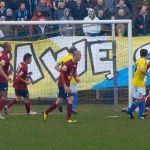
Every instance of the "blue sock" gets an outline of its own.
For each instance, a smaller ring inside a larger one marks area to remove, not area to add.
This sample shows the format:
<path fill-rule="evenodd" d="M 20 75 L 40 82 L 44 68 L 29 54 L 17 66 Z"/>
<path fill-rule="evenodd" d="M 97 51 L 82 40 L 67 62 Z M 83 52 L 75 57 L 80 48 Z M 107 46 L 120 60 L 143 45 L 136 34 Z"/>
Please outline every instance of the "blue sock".
<path fill-rule="evenodd" d="M 139 104 L 135 101 L 134 101 L 131 106 L 132 107 L 128 108 L 127 112 L 128 110 L 128 113 L 133 113 L 138 106 Z"/>
<path fill-rule="evenodd" d="M 78 96 L 79 95 L 75 94 L 73 95 L 74 99 L 72 106 L 72 110 L 73 108 L 75 111 L 78 101 Z"/>
<path fill-rule="evenodd" d="M 142 117 L 145 109 L 145 102 L 141 102 L 140 104 L 139 102 L 139 110 L 138 117 Z"/>

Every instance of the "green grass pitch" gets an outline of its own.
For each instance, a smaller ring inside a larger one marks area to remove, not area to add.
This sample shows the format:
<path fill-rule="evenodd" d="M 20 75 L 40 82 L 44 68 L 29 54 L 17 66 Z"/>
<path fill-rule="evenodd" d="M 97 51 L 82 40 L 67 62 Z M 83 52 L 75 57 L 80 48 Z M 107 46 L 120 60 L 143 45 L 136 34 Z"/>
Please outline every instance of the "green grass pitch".
<path fill-rule="evenodd" d="M 130 121 L 125 113 L 118 112 L 114 112 L 113 106 L 109 105 L 82 105 L 78 107 L 78 115 L 74 116 L 74 118 L 78 119 L 78 123 L 72 124 L 67 124 L 65 120 L 65 114 L 54 114 L 50 115 L 46 123 L 43 124 L 41 115 L 32 116 L 22 115 L 8 115 L 5 120 L 0 120 L 0 150 L 150 150 L 150 119 L 149 115 L 145 120 L 140 120 L 136 119 Z M 10 113 L 20 112 L 23 110 L 23 106 L 17 106 L 12 109 Z M 46 107 L 42 108 L 38 106 L 33 106 L 33 109 L 42 109 Z M 107 116 L 112 116 L 117 114 L 118 118 L 110 118 Z"/>

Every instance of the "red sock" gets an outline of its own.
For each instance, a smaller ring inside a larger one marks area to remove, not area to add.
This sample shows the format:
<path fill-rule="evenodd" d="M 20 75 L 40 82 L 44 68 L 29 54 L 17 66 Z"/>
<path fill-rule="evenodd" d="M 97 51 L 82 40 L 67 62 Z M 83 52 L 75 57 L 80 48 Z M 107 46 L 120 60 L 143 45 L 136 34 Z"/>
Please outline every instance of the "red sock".
<path fill-rule="evenodd" d="M 53 102 L 45 112 L 46 112 L 47 115 L 48 113 L 53 111 L 58 105 L 57 106 L 56 102 L 57 101 Z"/>
<path fill-rule="evenodd" d="M 25 102 L 25 108 L 27 113 L 30 113 L 30 102 Z"/>
<path fill-rule="evenodd" d="M 7 106 L 8 106 L 8 108 L 12 107 L 13 105 L 17 103 L 17 101 L 15 97 L 14 99 L 9 102 Z"/>
<path fill-rule="evenodd" d="M 72 109 L 72 104 L 67 103 L 67 120 L 71 119 Z"/>
<path fill-rule="evenodd" d="M 3 109 L 4 105 L 4 100 L 2 99 L 0 99 L 0 111 Z"/>
<path fill-rule="evenodd" d="M 146 107 L 150 107 L 150 97 L 148 96 L 146 100 L 145 108 Z"/>

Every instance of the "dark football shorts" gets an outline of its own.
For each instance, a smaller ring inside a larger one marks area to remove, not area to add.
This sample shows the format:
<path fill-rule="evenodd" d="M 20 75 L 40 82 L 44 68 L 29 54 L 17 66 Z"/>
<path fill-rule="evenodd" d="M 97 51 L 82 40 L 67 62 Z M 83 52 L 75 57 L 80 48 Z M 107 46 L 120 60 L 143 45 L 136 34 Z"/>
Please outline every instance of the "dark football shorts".
<path fill-rule="evenodd" d="M 15 92 L 16 96 L 25 97 L 23 98 L 28 98 L 29 97 L 29 93 L 28 90 L 15 90 Z"/>
<path fill-rule="evenodd" d="M 61 99 L 66 100 L 67 97 L 70 97 L 74 95 L 71 93 L 65 93 L 65 90 L 63 86 L 59 86 L 58 89 L 59 89 L 58 98 L 63 98 Z"/>
<path fill-rule="evenodd" d="M 0 91 L 8 91 L 8 83 L 0 83 Z"/>

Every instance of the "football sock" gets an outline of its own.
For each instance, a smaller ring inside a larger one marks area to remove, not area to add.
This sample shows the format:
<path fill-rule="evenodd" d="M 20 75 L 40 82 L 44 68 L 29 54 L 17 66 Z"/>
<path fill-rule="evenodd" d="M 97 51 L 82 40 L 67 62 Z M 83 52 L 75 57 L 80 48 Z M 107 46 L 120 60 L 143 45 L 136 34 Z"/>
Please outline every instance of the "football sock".
<path fill-rule="evenodd" d="M 61 104 L 58 108 L 59 110 L 59 112 L 63 112 L 63 108 Z"/>
<path fill-rule="evenodd" d="M 72 106 L 72 109 L 75 110 L 76 110 L 76 108 L 78 101 L 78 96 L 79 95 L 75 94 L 73 95 L 74 99 Z"/>
<path fill-rule="evenodd" d="M 141 102 L 140 104 L 139 102 L 139 110 L 138 117 L 142 117 L 144 112 L 145 106 L 145 102 Z"/>
<path fill-rule="evenodd" d="M 72 109 L 72 104 L 67 103 L 67 120 L 71 119 Z"/>
<path fill-rule="evenodd" d="M 134 101 L 131 106 L 131 107 L 128 108 L 127 112 L 129 113 L 133 113 L 138 106 L 139 104 L 135 101 Z"/>
<path fill-rule="evenodd" d="M 150 107 L 150 97 L 148 97 L 146 101 L 145 107 Z"/>
<path fill-rule="evenodd" d="M 9 102 L 7 106 L 9 108 L 13 106 L 13 105 L 17 103 L 17 101 L 15 97 L 14 99 Z"/>
<path fill-rule="evenodd" d="M 48 113 L 53 111 L 58 105 L 57 106 L 56 102 L 57 101 L 53 102 L 45 112 L 46 112 L 47 115 Z"/>
<path fill-rule="evenodd" d="M 2 99 L 0 99 L 0 111 L 3 109 L 4 105 L 4 100 Z"/>
<path fill-rule="evenodd" d="M 30 102 L 25 102 L 25 108 L 27 113 L 30 113 Z"/>

